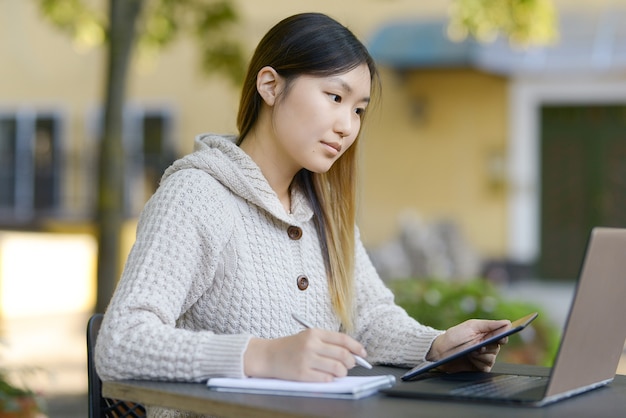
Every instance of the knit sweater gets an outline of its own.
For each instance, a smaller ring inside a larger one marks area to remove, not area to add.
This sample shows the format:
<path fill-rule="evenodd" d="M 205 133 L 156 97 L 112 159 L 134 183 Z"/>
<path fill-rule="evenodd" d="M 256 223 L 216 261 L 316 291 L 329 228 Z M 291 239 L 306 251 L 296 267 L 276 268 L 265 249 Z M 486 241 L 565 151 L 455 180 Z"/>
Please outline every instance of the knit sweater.
<path fill-rule="evenodd" d="M 304 328 L 291 317 L 292 312 L 299 312 L 317 327 L 338 331 L 341 323 L 332 308 L 323 257 L 310 203 L 296 187 L 292 191 L 292 213 L 288 213 L 254 161 L 234 143 L 235 137 L 204 134 L 196 137 L 196 151 L 177 161 L 167 169 L 156 192 L 147 203 L 139 219 L 136 240 L 127 260 L 122 276 L 105 315 L 96 345 L 95 362 L 101 379 L 144 379 L 199 382 L 213 376 L 244 377 L 243 355 L 251 337 L 278 338 L 298 333 Z M 413 366 L 424 361 L 432 342 L 441 332 L 416 322 L 394 303 L 392 294 L 380 279 L 368 257 L 357 231 L 355 274 L 356 318 L 352 335 L 365 346 L 369 362 Z M 302 286 L 301 276 L 307 278 L 308 286 Z"/>

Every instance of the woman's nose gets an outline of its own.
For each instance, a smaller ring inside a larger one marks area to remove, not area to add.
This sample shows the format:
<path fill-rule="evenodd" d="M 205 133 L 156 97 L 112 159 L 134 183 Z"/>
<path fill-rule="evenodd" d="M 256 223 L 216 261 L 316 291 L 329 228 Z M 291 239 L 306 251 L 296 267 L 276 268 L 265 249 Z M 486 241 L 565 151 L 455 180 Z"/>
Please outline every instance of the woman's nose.
<path fill-rule="evenodd" d="M 354 113 L 351 111 L 340 111 L 337 116 L 334 129 L 336 133 L 337 133 L 342 137 L 346 137 L 351 135 L 354 126 L 353 117 Z"/>

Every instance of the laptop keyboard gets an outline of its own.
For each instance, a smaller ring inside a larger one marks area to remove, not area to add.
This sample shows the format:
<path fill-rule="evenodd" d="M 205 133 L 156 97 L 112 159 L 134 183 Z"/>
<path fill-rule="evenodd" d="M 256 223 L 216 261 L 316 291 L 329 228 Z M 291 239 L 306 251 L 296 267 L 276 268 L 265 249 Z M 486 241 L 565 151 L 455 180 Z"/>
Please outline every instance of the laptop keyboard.
<path fill-rule="evenodd" d="M 481 382 L 476 382 L 453 389 L 451 393 L 455 395 L 464 396 L 490 398 L 499 398 L 506 397 L 524 390 L 530 389 L 537 386 L 542 383 L 542 377 L 536 376 L 502 375 L 498 375 L 489 378 L 489 380 Z"/>

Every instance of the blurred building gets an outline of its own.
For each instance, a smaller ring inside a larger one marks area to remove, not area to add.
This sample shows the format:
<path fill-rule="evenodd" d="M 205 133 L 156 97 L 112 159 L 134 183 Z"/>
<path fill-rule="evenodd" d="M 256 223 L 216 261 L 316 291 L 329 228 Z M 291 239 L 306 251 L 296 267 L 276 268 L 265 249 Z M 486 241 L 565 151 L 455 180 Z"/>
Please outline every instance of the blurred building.
<path fill-rule="evenodd" d="M 559 43 L 545 47 L 514 48 L 503 38 L 487 44 L 474 41 L 452 42 L 445 36 L 446 18 L 400 19 L 380 25 L 370 39 L 368 47 L 380 64 L 391 71 L 390 76 L 400 88 L 386 98 L 383 111 L 385 122 L 377 125 L 375 137 L 368 144 L 372 158 L 389 159 L 382 164 L 404 187 L 398 189 L 371 164 L 366 171 L 366 194 L 373 198 L 365 206 L 368 211 L 379 210 L 376 220 L 388 218 L 388 203 L 417 208 L 428 216 L 447 216 L 460 224 L 483 254 L 502 258 L 505 267 L 520 266 L 533 267 L 531 274 L 546 278 L 571 279 L 577 276 L 589 231 L 595 225 L 626 227 L 626 38 L 626 28 L 621 24 L 626 16 L 626 2 L 599 3 L 592 9 L 584 2 L 559 2 Z M 404 126 L 408 128 L 389 131 L 391 126 Z"/>
<path fill-rule="evenodd" d="M 454 222 L 482 257 L 510 265 L 537 266 L 536 274 L 551 278 L 574 278 L 590 226 L 600 224 L 626 226 L 626 29 L 620 23 L 626 14 L 616 3 L 590 1 L 557 1 L 562 16 L 560 45 L 515 51 L 503 39 L 487 45 L 469 41 L 454 44 L 445 37 L 447 1 L 382 0 L 295 2 L 284 0 L 267 0 L 262 2 L 238 1 L 242 42 L 251 51 L 268 28 L 287 15 L 312 9 L 328 13 L 347 25 L 364 41 L 380 64 L 384 94 L 366 129 L 362 151 L 362 175 L 359 225 L 367 246 L 379 246 L 397 234 L 398 221 L 406 211 L 416 213 L 427 221 L 443 220 Z M 72 234 L 94 252 L 91 237 L 95 198 L 97 151 L 102 112 L 104 49 L 83 49 L 41 17 L 36 1 L 0 1 L 0 231 L 0 248 L 2 258 L 15 248 L 15 232 Z M 128 242 L 132 243 L 134 219 L 157 185 L 160 174 L 173 159 L 191 151 L 195 134 L 206 132 L 234 133 L 239 90 L 223 78 L 202 75 L 193 44 L 181 39 L 152 61 L 136 61 L 130 75 L 125 125 Z M 75 256 L 66 251 L 41 268 L 63 268 Z M 88 262 L 77 276 L 94 271 Z M 7 282 L 6 269 L 0 272 L 0 283 Z"/>

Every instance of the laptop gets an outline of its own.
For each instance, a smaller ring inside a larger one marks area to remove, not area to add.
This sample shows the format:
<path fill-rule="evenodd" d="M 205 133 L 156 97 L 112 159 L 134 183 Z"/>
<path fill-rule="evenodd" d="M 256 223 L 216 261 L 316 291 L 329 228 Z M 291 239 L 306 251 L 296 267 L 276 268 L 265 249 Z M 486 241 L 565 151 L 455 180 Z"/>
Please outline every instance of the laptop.
<path fill-rule="evenodd" d="M 623 323 L 626 313 L 626 229 L 597 227 L 591 231 L 573 299 L 561 339 L 560 347 L 548 376 L 530 376 L 495 373 L 464 372 L 447 374 L 429 371 L 421 376 L 413 376 L 411 381 L 401 381 L 391 388 L 380 391 L 394 397 L 506 402 L 535 406 L 543 406 L 609 384 L 615 376 L 626 338 L 626 327 Z"/>

